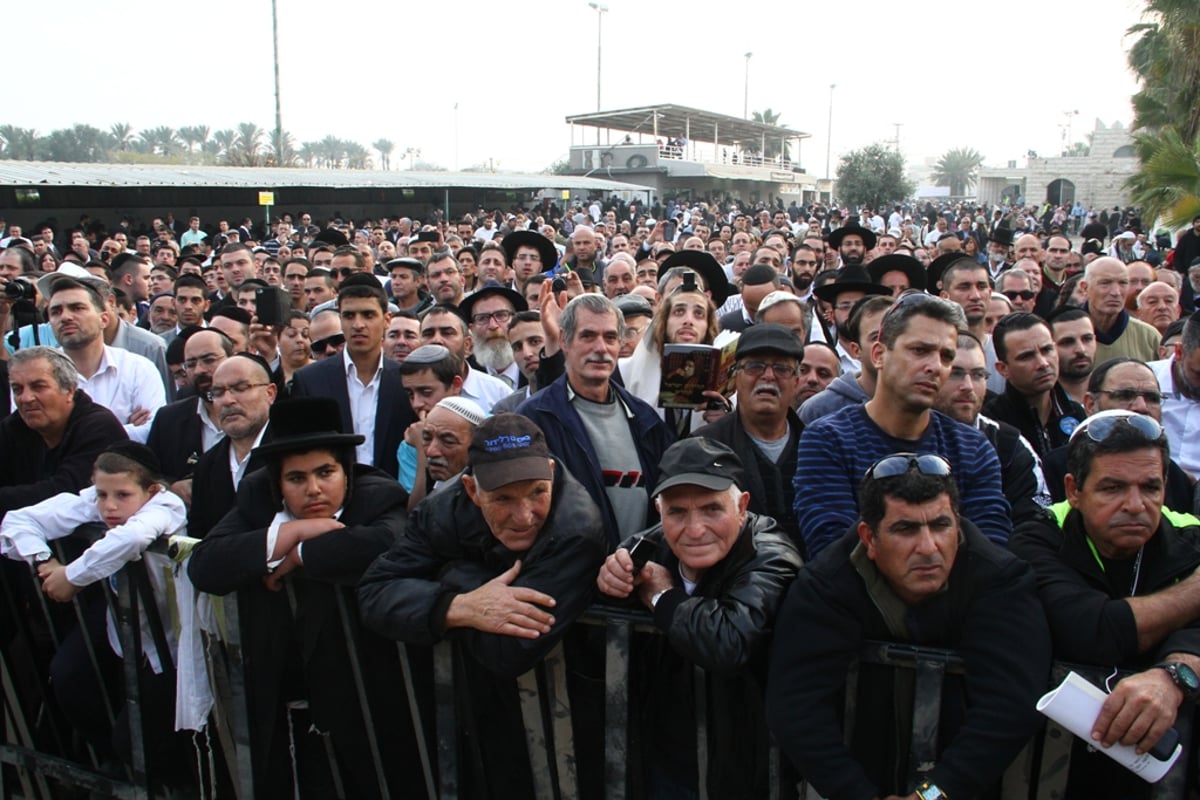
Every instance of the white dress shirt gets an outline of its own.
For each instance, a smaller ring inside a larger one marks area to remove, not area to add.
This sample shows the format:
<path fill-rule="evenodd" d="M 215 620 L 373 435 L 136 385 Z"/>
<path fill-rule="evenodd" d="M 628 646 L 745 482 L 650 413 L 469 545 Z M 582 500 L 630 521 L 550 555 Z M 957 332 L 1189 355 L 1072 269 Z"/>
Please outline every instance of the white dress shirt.
<path fill-rule="evenodd" d="M 378 364 L 373 376 L 365 386 L 359 378 L 358 372 L 348 352 L 343 350 L 342 356 L 346 378 L 351 417 L 354 427 L 354 432 L 365 437 L 364 442 L 356 447 L 356 459 L 360 464 L 374 465 L 375 461 L 374 447 L 375 429 L 375 419 L 379 396 L 379 389 L 383 367 L 383 355 L 381 350 Z"/>
<path fill-rule="evenodd" d="M 259 446 L 269 425 L 264 425 L 258 434 L 250 451 L 248 451 L 245 457 L 239 460 L 235 450 L 231 443 L 229 450 L 229 467 L 233 484 L 235 491 L 240 485 L 241 480 L 244 478 L 249 459 L 252 455 L 253 449 Z"/>
<path fill-rule="evenodd" d="M 1175 385 L 1174 372 L 1175 358 L 1156 361 L 1149 364 L 1157 379 L 1163 396 L 1162 411 L 1162 424 L 1168 435 L 1171 458 L 1194 479 L 1200 476 L 1200 402 L 1181 393 Z"/>
<path fill-rule="evenodd" d="M 124 426 L 129 438 L 145 444 L 154 415 L 166 402 L 166 396 L 161 377 L 151 361 L 142 356 L 118 348 L 105 345 L 100 364 L 96 372 L 89 378 L 79 377 L 78 387 L 86 392 L 92 400 L 110 410 Z M 131 413 L 138 408 L 143 408 L 151 412 L 150 419 L 138 426 L 127 424 Z"/>
<path fill-rule="evenodd" d="M 468 374 L 462 385 L 461 395 L 476 402 L 486 411 L 490 413 L 493 406 L 502 399 L 512 393 L 513 387 L 508 386 L 505 382 L 484 372 L 468 367 Z M 372 433 L 373 431 L 373 417 L 372 419 Z M 355 431 L 359 433 L 364 431 Z"/>

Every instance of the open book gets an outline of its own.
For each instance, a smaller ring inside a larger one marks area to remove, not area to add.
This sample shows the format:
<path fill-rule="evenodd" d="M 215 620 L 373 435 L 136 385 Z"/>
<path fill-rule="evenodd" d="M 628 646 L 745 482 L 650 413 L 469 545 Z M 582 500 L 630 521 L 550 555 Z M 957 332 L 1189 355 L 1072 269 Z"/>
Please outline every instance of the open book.
<path fill-rule="evenodd" d="M 663 348 L 658 406 L 665 408 L 673 407 L 693 409 L 707 401 L 703 393 L 707 391 L 716 391 L 726 397 L 732 395 L 734 382 L 732 369 L 738 340 L 735 335 L 722 345 L 665 344 Z"/>

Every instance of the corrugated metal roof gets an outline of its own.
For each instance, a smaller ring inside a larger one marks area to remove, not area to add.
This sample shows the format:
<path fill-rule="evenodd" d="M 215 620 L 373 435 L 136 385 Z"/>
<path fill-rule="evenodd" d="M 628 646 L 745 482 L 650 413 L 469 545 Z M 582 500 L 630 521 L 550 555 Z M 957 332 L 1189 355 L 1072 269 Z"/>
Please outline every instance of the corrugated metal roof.
<path fill-rule="evenodd" d="M 577 125 L 647 134 L 655 132 L 662 137 L 688 137 L 698 141 L 711 142 L 716 138 L 719 144 L 732 146 L 741 143 L 758 141 L 764 137 L 771 142 L 781 139 L 809 138 L 811 134 L 780 125 L 768 124 L 674 104 L 662 104 L 607 111 L 590 112 L 566 117 L 568 123 Z"/>
<path fill-rule="evenodd" d="M 651 187 L 604 179 L 567 175 L 504 173 L 343 170 L 128 164 L 95 164 L 0 160 L 0 186 L 32 187 L 43 186 L 162 187 L 212 187 L 268 189 L 283 187 L 358 188 L 455 188 L 508 190 L 573 189 L 604 191 L 650 191 Z"/>

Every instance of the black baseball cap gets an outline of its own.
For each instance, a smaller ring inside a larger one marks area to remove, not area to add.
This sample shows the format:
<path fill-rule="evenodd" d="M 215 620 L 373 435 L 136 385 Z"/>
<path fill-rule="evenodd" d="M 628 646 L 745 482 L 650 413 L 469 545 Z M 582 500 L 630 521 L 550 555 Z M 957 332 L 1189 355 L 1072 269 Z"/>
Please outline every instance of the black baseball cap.
<path fill-rule="evenodd" d="M 680 485 L 694 485 L 714 491 L 722 491 L 733 485 L 741 486 L 745 480 L 743 464 L 737 454 L 726 445 L 706 437 L 692 437 L 676 442 L 667 449 L 659 464 L 659 481 L 652 494 L 656 497 L 666 490 Z"/>

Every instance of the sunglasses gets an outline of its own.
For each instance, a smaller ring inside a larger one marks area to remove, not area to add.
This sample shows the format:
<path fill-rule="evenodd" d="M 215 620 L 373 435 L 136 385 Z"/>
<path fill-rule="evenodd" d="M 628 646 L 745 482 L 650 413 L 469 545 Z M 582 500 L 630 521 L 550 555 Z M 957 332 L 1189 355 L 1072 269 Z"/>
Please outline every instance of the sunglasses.
<path fill-rule="evenodd" d="M 1071 433 L 1071 440 L 1082 433 L 1086 434 L 1091 441 L 1099 443 L 1106 441 L 1121 424 L 1131 428 L 1150 442 L 1156 442 L 1165 434 L 1162 426 L 1153 418 L 1130 411 L 1110 411 L 1088 418 Z"/>
<path fill-rule="evenodd" d="M 1144 400 L 1146 404 L 1156 406 L 1161 405 L 1163 398 L 1162 394 L 1154 391 L 1143 391 L 1132 389 L 1118 389 L 1116 390 L 1099 390 L 1099 393 L 1109 396 L 1114 401 L 1120 403 L 1131 403 L 1140 398 Z"/>
<path fill-rule="evenodd" d="M 1004 291 L 1003 294 L 1010 300 L 1014 301 L 1018 299 L 1025 301 L 1031 300 L 1036 296 L 1034 292 L 1027 290 L 1022 290 L 1018 291 L 1014 290 Z"/>
<path fill-rule="evenodd" d="M 352 268 L 343 267 L 341 268 L 335 268 L 331 270 L 333 274 L 344 279 L 356 271 Z"/>
<path fill-rule="evenodd" d="M 339 333 L 322 339 L 316 340 L 311 343 L 311 348 L 314 354 L 322 354 L 328 349 L 338 347 L 345 343 L 345 337 L 343 333 Z"/>
<path fill-rule="evenodd" d="M 944 457 L 934 454 L 896 453 L 885 457 L 879 460 L 867 470 L 866 477 L 876 480 L 899 476 L 914 470 L 924 475 L 937 476 L 950 476 L 952 467 Z"/>

